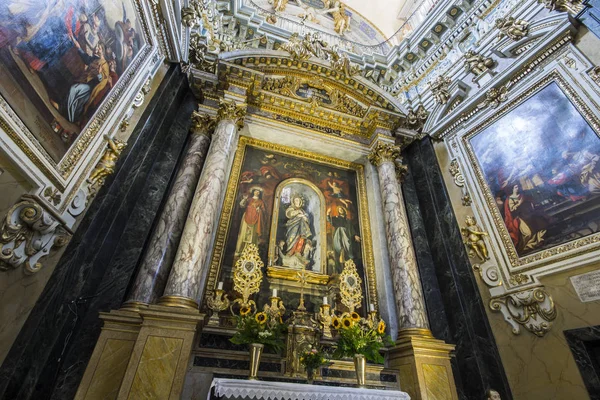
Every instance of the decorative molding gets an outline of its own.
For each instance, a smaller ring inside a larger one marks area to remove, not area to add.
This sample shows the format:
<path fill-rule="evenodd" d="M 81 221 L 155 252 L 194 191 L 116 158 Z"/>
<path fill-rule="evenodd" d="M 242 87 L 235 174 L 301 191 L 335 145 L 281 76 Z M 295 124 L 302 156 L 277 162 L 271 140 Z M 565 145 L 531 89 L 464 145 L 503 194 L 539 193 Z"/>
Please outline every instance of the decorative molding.
<path fill-rule="evenodd" d="M 457 159 L 453 159 L 450 164 L 449 168 L 448 169 L 451 175 L 454 179 L 454 181 L 455 185 L 461 188 L 465 187 L 465 180 L 463 175 L 460 169 L 460 167 Z"/>
<path fill-rule="evenodd" d="M 190 127 L 190 132 L 193 134 L 205 135 L 210 136 L 216 125 L 216 118 L 210 115 L 203 112 L 199 109 L 198 111 L 193 111 L 191 117 L 192 123 Z"/>
<path fill-rule="evenodd" d="M 71 234 L 60 220 L 45 209 L 32 197 L 24 196 L 21 201 L 10 208 L 5 217 L 0 232 L 0 270 L 7 271 L 23 266 L 25 272 L 31 274 L 39 271 L 43 266 L 41 258 L 49 255 L 52 249 L 64 246 L 70 240 Z"/>
<path fill-rule="evenodd" d="M 512 327 L 512 332 L 516 335 L 520 334 L 521 327 L 525 327 L 530 332 L 539 337 L 543 337 L 550 329 L 557 315 L 557 311 L 552 297 L 546 292 L 544 287 L 540 286 L 535 288 L 528 289 L 494 298 L 490 300 L 489 305 L 492 310 L 503 314 L 504 318 Z"/>
<path fill-rule="evenodd" d="M 488 107 L 488 106 L 493 109 L 497 108 L 501 103 L 505 102 L 508 98 L 507 94 L 508 90 L 506 86 L 501 86 L 497 88 L 492 88 L 488 90 L 485 94 L 485 99 L 476 106 L 481 109 Z"/>
<path fill-rule="evenodd" d="M 125 148 L 127 143 L 122 141 L 105 136 L 107 142 L 107 146 L 102 156 L 89 176 L 86 180 L 88 187 L 88 196 L 87 203 L 96 195 L 100 187 L 104 185 L 106 177 L 114 173 L 117 161 L 124 148 Z"/>

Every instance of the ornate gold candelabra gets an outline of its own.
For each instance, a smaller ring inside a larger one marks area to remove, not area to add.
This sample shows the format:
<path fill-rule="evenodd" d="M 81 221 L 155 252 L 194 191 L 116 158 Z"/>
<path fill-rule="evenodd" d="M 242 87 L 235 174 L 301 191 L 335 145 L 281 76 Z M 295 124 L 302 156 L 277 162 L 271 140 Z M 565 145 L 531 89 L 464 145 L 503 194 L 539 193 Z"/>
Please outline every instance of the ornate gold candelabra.
<path fill-rule="evenodd" d="M 328 304 L 322 304 L 320 307 L 320 311 L 317 316 L 318 320 L 322 326 L 322 338 L 328 340 L 333 338 L 331 331 L 331 325 L 334 315 L 333 310 L 331 310 L 331 306 Z"/>
<path fill-rule="evenodd" d="M 305 285 L 307 281 L 306 273 L 306 269 L 303 266 L 302 271 L 297 273 L 298 279 L 301 284 L 301 291 L 300 302 L 298 308 L 299 311 L 305 312 L 306 308 L 304 302 L 304 291 Z"/>
<path fill-rule="evenodd" d="M 212 297 L 207 297 L 206 300 L 207 305 L 212 312 L 207 325 L 209 326 L 218 327 L 220 324 L 219 313 L 229 307 L 230 302 L 227 295 L 224 290 L 220 289 L 215 289 Z"/>
<path fill-rule="evenodd" d="M 268 317 L 269 323 L 273 325 L 277 322 L 282 322 L 282 318 L 285 312 L 285 308 L 281 299 L 281 298 L 273 296 L 270 299 L 271 304 L 264 304 L 263 310 Z"/>

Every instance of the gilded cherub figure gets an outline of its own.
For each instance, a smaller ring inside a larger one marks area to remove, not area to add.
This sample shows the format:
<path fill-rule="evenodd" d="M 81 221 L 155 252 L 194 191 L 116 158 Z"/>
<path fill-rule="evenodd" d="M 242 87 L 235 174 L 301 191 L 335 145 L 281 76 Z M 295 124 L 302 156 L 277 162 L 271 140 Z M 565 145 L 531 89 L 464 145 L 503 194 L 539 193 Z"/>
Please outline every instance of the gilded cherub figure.
<path fill-rule="evenodd" d="M 495 26 L 500 31 L 497 36 L 498 40 L 499 40 L 506 36 L 515 41 L 517 41 L 523 38 L 528 34 L 529 28 L 529 24 L 527 21 L 516 19 L 513 17 L 509 17 L 505 18 L 500 18 L 495 21 Z"/>
<path fill-rule="evenodd" d="M 489 259 L 487 247 L 484 241 L 484 237 L 489 235 L 481 229 L 477 224 L 475 218 L 471 216 L 467 216 L 465 220 L 467 226 L 462 228 L 461 227 L 461 232 L 465 239 L 464 243 L 469 250 L 469 256 L 474 258 L 476 256 L 482 261 L 484 262 Z"/>
<path fill-rule="evenodd" d="M 104 137 L 108 143 L 108 147 L 105 151 L 100 160 L 90 175 L 87 181 L 91 186 L 102 185 L 106 177 L 114 172 L 117 160 L 118 160 L 119 156 L 127 144 L 117 139 L 113 139 L 106 135 Z"/>
<path fill-rule="evenodd" d="M 450 93 L 448 87 L 451 82 L 449 78 L 440 75 L 435 79 L 427 83 L 435 99 L 436 103 L 441 104 L 445 104 L 449 101 L 450 97 Z"/>
<path fill-rule="evenodd" d="M 325 13 L 329 13 L 333 17 L 334 23 L 334 28 L 335 32 L 341 35 L 350 30 L 350 17 L 346 11 L 346 6 L 343 2 L 338 0 L 333 0 L 333 7 L 322 12 Z M 325 2 L 326 7 L 329 7 L 330 1 Z"/>
<path fill-rule="evenodd" d="M 566 12 L 574 16 L 580 13 L 585 7 L 584 2 L 580 0 L 539 0 L 537 1 L 542 4 L 551 11 Z"/>

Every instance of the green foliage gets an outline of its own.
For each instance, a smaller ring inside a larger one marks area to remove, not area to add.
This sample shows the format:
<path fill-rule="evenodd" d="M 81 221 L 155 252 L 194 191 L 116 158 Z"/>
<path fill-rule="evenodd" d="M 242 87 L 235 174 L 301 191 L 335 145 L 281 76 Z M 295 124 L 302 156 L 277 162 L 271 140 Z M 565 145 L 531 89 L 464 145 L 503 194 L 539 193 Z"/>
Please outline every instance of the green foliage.
<path fill-rule="evenodd" d="M 371 324 L 366 320 L 361 318 L 359 321 L 354 321 L 349 318 L 345 318 L 339 330 L 339 336 L 336 349 L 334 353 L 334 357 L 339 358 L 352 357 L 356 354 L 362 354 L 369 361 L 381 364 L 385 360 L 380 353 L 381 348 L 387 346 L 394 344 L 390 337 L 384 333 L 385 325 L 381 320 L 379 328 Z M 383 324 L 383 329 L 381 329 L 381 324 Z"/>
<path fill-rule="evenodd" d="M 300 364 L 304 366 L 307 370 L 310 369 L 316 370 L 318 368 L 322 365 L 325 365 L 328 361 L 326 357 L 324 352 L 316 348 L 312 348 L 311 350 L 304 352 L 300 358 Z"/>
<path fill-rule="evenodd" d="M 268 323 L 265 313 L 258 313 L 254 316 L 237 316 L 237 328 L 238 330 L 230 340 L 233 344 L 246 345 L 254 343 L 262 344 L 268 349 L 270 349 L 278 353 L 283 349 L 285 336 L 287 332 L 287 327 L 283 324 L 277 321 L 271 321 Z"/>

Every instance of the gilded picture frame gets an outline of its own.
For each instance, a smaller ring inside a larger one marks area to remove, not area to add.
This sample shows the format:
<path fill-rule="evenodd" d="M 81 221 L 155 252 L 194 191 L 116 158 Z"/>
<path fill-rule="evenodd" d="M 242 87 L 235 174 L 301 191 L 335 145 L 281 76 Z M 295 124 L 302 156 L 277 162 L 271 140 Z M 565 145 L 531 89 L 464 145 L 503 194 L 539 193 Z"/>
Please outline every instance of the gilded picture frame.
<path fill-rule="evenodd" d="M 489 178 L 483 170 L 477 153 L 471 140 L 486 130 L 550 86 L 555 84 L 596 136 L 600 140 L 600 121 L 590 107 L 588 102 L 581 97 L 570 83 L 556 70 L 552 70 L 529 87 L 516 97 L 497 110 L 489 117 L 469 129 L 461 136 L 460 140 L 465 151 L 469 166 L 476 180 L 476 190 L 483 198 L 487 214 L 490 218 L 498 235 L 496 235 L 499 242 L 508 259 L 510 272 L 527 272 L 551 264 L 557 263 L 576 256 L 600 250 L 600 232 L 595 232 L 589 235 L 560 243 L 548 248 L 544 248 L 524 254 L 519 254 L 514 241 L 507 227 L 505 216 L 500 210 L 497 197 L 490 189 Z"/>
<path fill-rule="evenodd" d="M 367 202 L 366 185 L 363 165 L 326 156 L 304 151 L 290 147 L 263 141 L 258 139 L 242 136 L 239 141 L 233 163 L 215 239 L 211 260 L 205 286 L 205 297 L 209 297 L 216 288 L 221 272 L 230 233 L 232 217 L 236 202 L 239 197 L 238 187 L 247 150 L 251 148 L 267 151 L 272 154 L 296 158 L 301 162 L 313 163 L 336 168 L 351 170 L 356 174 L 356 195 L 358 200 L 357 209 L 361 240 L 360 246 L 365 277 L 365 306 L 372 303 L 378 310 L 376 279 L 370 226 Z M 314 282 L 308 282 L 318 285 L 322 285 L 328 282 L 318 282 L 323 276 L 327 279 L 327 275 L 315 273 Z M 269 240 L 271 250 L 275 238 L 270 235 Z M 267 266 L 271 260 L 263 260 Z M 269 259 L 273 254 L 270 249 Z M 294 181 L 293 177 L 290 181 Z"/>

